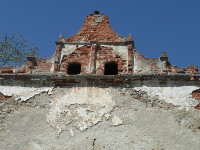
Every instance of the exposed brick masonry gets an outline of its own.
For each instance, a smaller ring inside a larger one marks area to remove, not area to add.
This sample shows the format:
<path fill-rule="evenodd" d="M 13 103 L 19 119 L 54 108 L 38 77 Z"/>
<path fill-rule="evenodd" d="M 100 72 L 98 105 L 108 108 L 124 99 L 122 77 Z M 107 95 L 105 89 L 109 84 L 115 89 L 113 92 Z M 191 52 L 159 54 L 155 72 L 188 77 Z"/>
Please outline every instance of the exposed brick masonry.
<path fill-rule="evenodd" d="M 0 91 L 0 101 L 5 99 L 5 97 Z"/>
<path fill-rule="evenodd" d="M 84 74 L 99 74 L 101 75 L 105 73 L 106 67 L 106 63 L 112 63 L 117 65 L 117 74 L 147 73 L 179 74 L 185 74 L 194 76 L 199 74 L 197 66 L 189 66 L 182 68 L 172 65 L 168 60 L 167 52 L 162 53 L 161 57 L 157 58 L 146 58 L 135 49 L 134 42 L 130 33 L 127 39 L 117 34 L 110 26 L 108 16 L 101 14 L 96 10 L 93 14 L 89 14 L 85 19 L 84 23 L 80 30 L 75 34 L 68 38 L 64 38 L 61 34 L 59 37 L 59 41 L 56 42 L 56 48 L 55 53 L 52 57 L 45 59 L 36 59 L 36 63 L 29 61 L 25 64 L 20 67 L 9 66 L 5 66 L 1 68 L 1 73 L 5 74 L 7 73 L 11 74 L 13 73 L 24 74 L 28 73 L 32 74 L 43 73 L 64 73 L 68 74 L 68 69 L 71 63 L 76 63 L 80 65 L 81 69 L 79 73 Z M 107 69 L 111 69 L 115 66 L 110 65 Z M 75 66 L 72 70 L 76 70 Z"/>
<path fill-rule="evenodd" d="M 192 92 L 192 97 L 199 101 L 200 102 L 200 89 L 198 89 Z M 200 103 L 195 107 L 195 108 L 199 110 L 200 110 Z"/>
<path fill-rule="evenodd" d="M 121 36 L 114 32 L 109 23 L 109 21 L 108 16 L 100 14 L 91 14 L 87 16 L 83 25 L 79 32 L 72 36 L 66 39 L 66 42 L 75 42 L 82 41 L 86 42 L 95 41 L 120 42 L 124 42 L 129 40 Z"/>

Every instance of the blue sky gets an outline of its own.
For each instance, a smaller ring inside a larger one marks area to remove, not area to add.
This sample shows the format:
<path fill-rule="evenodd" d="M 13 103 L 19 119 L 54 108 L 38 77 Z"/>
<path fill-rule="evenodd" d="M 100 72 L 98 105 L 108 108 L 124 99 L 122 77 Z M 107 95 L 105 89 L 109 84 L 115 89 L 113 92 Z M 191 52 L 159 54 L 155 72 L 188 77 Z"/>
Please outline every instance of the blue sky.
<path fill-rule="evenodd" d="M 31 45 L 35 46 L 39 46 L 41 57 L 48 57 L 54 54 L 55 48 L 55 42 L 60 34 L 64 34 L 64 37 L 68 37 L 77 32 L 82 25 L 85 18 L 88 14 L 93 13 L 94 10 L 98 10 L 103 14 L 109 15 L 110 24 L 117 33 L 125 37 L 127 37 L 129 33 L 132 33 L 136 48 L 141 53 L 146 57 L 151 58 L 155 58 L 159 57 L 163 51 L 166 51 L 172 64 L 183 67 L 189 65 L 200 65 L 200 0 L 102 0 L 98 1 L 92 0 L 0 0 L 0 34 L 5 33 L 11 33 L 13 32 L 22 34 L 24 38 L 29 40 Z"/>

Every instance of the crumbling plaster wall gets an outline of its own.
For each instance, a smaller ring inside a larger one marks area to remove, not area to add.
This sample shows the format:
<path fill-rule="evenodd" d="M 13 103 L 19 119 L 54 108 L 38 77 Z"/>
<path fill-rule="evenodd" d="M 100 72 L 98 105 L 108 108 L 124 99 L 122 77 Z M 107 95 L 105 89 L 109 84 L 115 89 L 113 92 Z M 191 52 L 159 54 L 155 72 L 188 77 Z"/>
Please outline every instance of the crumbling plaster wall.
<path fill-rule="evenodd" d="M 140 86 L 135 86 L 133 89 L 137 90 L 146 91 L 150 97 L 157 96 L 158 96 L 158 98 L 163 100 L 176 106 L 180 109 L 188 109 L 192 108 L 197 105 L 198 102 L 195 99 L 193 91 L 197 91 L 200 87 L 196 86 L 169 86 L 171 85 L 165 86 L 155 86 L 144 85 L 142 86 L 138 85 Z M 97 103 L 105 107 L 107 104 L 111 105 L 111 103 L 114 107 L 114 104 L 111 100 L 110 93 L 112 93 L 112 88 L 88 87 L 77 87 L 65 88 L 68 90 L 61 95 L 60 94 L 54 104 L 59 102 L 59 105 L 62 105 L 62 101 L 59 99 L 67 99 L 66 103 L 64 100 L 65 105 L 77 104 L 81 104 L 85 103 L 89 104 L 97 104 Z M 36 87 L 30 86 L 6 86 L 0 85 L 0 93 L 3 95 L 7 96 L 11 96 L 15 98 L 15 100 L 18 100 L 25 101 L 29 99 L 34 96 L 43 92 L 47 92 L 48 94 L 52 94 L 52 89 L 53 91 L 54 87 L 50 87 L 34 86 Z M 102 100 L 96 99 L 94 98 L 99 98 Z"/>
<path fill-rule="evenodd" d="M 99 122 L 104 118 L 108 119 L 111 115 L 111 111 L 113 110 L 115 106 L 115 102 L 112 97 L 112 89 L 108 88 L 86 87 L 71 87 L 73 88 L 65 89 L 59 89 L 61 90 L 59 95 L 55 96 L 51 102 L 50 106 L 51 106 L 50 110 L 47 116 L 47 119 L 50 124 L 60 132 L 63 130 L 72 130 L 70 126 L 72 125 L 81 131 L 85 130 L 89 127 L 93 126 Z M 117 125 L 121 124 L 123 122 L 116 116 L 112 116 L 114 117 L 112 121 L 114 126 Z"/>
<path fill-rule="evenodd" d="M 115 95 L 120 91 L 116 88 L 112 87 L 103 88 L 99 87 L 73 87 L 69 88 L 55 89 L 54 93 L 55 95 L 51 101 L 49 112 L 47 115 L 47 119 L 50 124 L 61 133 L 64 130 L 68 130 L 71 135 L 73 136 L 74 127 L 81 131 L 83 131 L 91 127 L 104 120 L 110 120 L 113 126 L 117 126 L 123 124 L 123 119 L 121 116 L 117 116 L 113 114 L 117 106 L 116 103 L 116 99 Z M 130 91 L 138 91 L 139 95 L 133 95 L 137 99 L 141 99 L 146 92 L 148 99 L 158 99 L 162 103 L 167 103 L 171 105 L 175 106 L 176 109 L 181 110 L 194 110 L 198 102 L 192 97 L 192 92 L 200 87 L 194 86 L 168 87 L 158 87 L 142 86 L 140 87 L 129 88 Z M 57 92 L 60 94 L 56 94 Z"/>
<path fill-rule="evenodd" d="M 133 72 L 138 73 L 166 73 L 166 62 L 164 61 L 162 61 L 158 58 L 146 58 L 136 50 L 134 50 L 133 61 L 134 59 L 134 64 L 133 69 L 134 67 L 133 71 L 134 70 Z"/>
<path fill-rule="evenodd" d="M 118 92 L 118 89 L 113 87 L 107 87 L 103 88 L 99 87 L 91 87 L 87 86 L 77 87 L 53 88 L 54 87 L 32 87 L 10 86 L 0 86 L 0 93 L 7 96 L 12 96 L 15 100 L 22 101 L 26 101 L 35 96 L 45 92 L 46 93 L 53 96 L 50 101 L 51 101 L 48 114 L 47 115 L 47 121 L 55 128 L 60 132 L 64 130 L 68 130 L 73 136 L 73 129 L 74 127 L 82 131 L 87 129 L 95 125 L 105 119 L 111 121 L 113 126 L 115 126 L 123 124 L 123 119 L 118 116 L 112 114 L 113 111 L 115 111 L 116 104 L 115 97 L 115 93 Z M 133 88 L 129 88 L 130 91 L 142 91 L 138 93 L 146 92 L 149 98 L 157 98 L 162 101 L 164 101 L 173 105 L 178 109 L 184 109 L 188 110 L 193 109 L 199 103 L 192 96 L 192 92 L 200 87 L 195 86 L 165 87 L 153 87 L 143 85 L 145 86 L 137 86 Z M 140 94 L 135 97 L 140 97 Z"/>
<path fill-rule="evenodd" d="M 147 92 L 149 96 L 158 96 L 159 99 L 163 100 L 168 103 L 170 103 L 176 106 L 177 109 L 184 109 L 188 110 L 192 108 L 193 109 L 198 103 L 192 96 L 192 92 L 197 89 L 198 89 L 198 86 L 182 86 L 178 87 L 174 86 L 157 87 L 145 86 L 146 85 L 139 87 L 135 87 L 135 89 L 145 91 Z"/>
<path fill-rule="evenodd" d="M 36 95 L 37 95 L 43 92 L 49 92 L 47 93 L 51 94 L 51 92 L 53 88 L 54 87 L 35 87 L 29 86 L 25 87 L 21 86 L 1 86 L 0 84 L 0 93 L 1 93 L 6 96 L 12 96 L 15 100 L 26 101 L 35 96 Z"/>
<path fill-rule="evenodd" d="M 64 87 L 60 88 L 46 87 L 34 87 L 34 88 L 15 86 L 1 86 L 0 91 L 2 93 L 12 95 L 18 101 L 24 100 L 27 102 L 17 103 L 16 107 L 25 106 L 16 110 L 10 106 L 2 111 L 7 111 L 12 113 L 7 120 L 5 133 L 0 131 L 0 143 L 1 147 L 9 149 L 25 149 L 25 147 L 49 149 L 55 147 L 51 149 L 103 149 L 103 147 L 106 149 L 154 149 L 158 148 L 171 149 L 189 149 L 194 149 L 198 148 L 199 134 L 195 134 L 196 139 L 193 139 L 194 135 L 190 130 L 194 129 L 198 130 L 199 125 L 198 118 L 198 110 L 192 109 L 194 99 L 191 96 L 192 91 L 200 88 L 196 86 L 188 86 L 176 87 L 171 85 L 171 87 L 152 87 L 147 85 L 143 86 L 139 84 L 134 87 L 129 88 L 121 87 L 107 87 L 89 86 L 87 84 L 80 86 Z M 184 100 L 187 100 L 187 104 L 182 104 Z M 189 114 L 195 111 L 195 116 Z M 5 101 L 1 106 L 6 104 L 9 101 Z M 40 141 L 35 143 L 36 138 Z M 183 127 L 187 125 L 187 130 Z M 14 141 L 10 144 L 11 139 Z M 186 112 L 186 107 L 188 111 Z"/>

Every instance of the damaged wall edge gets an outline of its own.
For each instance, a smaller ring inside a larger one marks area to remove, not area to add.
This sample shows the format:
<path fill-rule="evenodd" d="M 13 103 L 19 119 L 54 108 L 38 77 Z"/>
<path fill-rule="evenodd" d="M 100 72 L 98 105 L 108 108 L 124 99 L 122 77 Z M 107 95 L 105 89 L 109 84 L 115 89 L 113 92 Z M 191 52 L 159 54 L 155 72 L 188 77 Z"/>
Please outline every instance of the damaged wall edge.
<path fill-rule="evenodd" d="M 98 88 L 102 89 L 115 88 L 133 88 L 146 91 L 152 95 L 158 95 L 161 99 L 163 98 L 166 102 L 170 103 L 174 103 L 176 106 L 181 105 L 181 106 L 185 104 L 190 105 L 190 102 L 196 106 L 192 105 L 193 108 L 199 109 L 198 105 L 200 101 L 194 99 L 199 97 L 198 89 L 200 89 L 200 76 L 178 75 L 149 74 L 129 75 L 80 75 L 76 76 L 72 75 L 71 76 L 63 74 L 58 74 L 36 75 L 20 75 L 18 74 L 14 75 L 8 74 L 10 75 L 0 75 L 0 92 L 8 96 L 13 96 L 6 93 L 2 92 L 5 88 L 9 93 L 9 88 L 13 90 L 10 91 L 15 91 L 14 93 L 16 95 L 20 95 L 17 91 L 23 91 L 23 89 L 29 93 L 34 93 L 23 96 L 20 100 L 24 101 L 32 97 L 36 94 L 43 92 L 51 93 L 52 89 L 57 87 L 68 88 Z M 174 97 L 174 99 L 168 98 L 169 94 Z M 180 95 L 184 95 L 188 97 L 188 100 Z M 184 91 L 187 93 L 179 94 Z M 177 93 L 180 96 L 176 97 Z M 198 91 L 195 93 L 194 91 Z"/>
<path fill-rule="evenodd" d="M 142 74 L 134 75 L 115 75 L 117 76 L 111 75 L 77 75 L 79 76 L 60 74 L 48 74 L 44 75 L 28 74 L 6 74 L 8 75 L 3 74 L 5 75 L 0 75 L 0 85 L 9 85 L 30 86 L 44 86 L 50 87 L 48 86 L 54 87 L 61 86 L 89 86 L 87 85 L 94 86 L 119 86 L 130 87 L 146 85 L 152 86 L 156 86 L 160 87 L 168 85 L 169 86 L 187 86 L 191 85 L 200 86 L 200 76 L 179 75 L 177 74 L 173 75 L 153 74 L 146 74 L 140 75 Z"/>

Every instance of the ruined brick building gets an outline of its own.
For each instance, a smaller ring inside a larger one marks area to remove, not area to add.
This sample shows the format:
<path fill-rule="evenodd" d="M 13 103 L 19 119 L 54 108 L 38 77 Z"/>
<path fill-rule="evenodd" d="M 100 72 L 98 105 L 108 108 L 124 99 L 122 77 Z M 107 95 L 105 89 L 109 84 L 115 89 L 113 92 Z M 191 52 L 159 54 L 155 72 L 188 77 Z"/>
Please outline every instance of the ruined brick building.
<path fill-rule="evenodd" d="M 65 39 L 62 35 L 59 36 L 59 40 L 56 43 L 56 49 L 55 54 L 51 58 L 45 59 L 37 59 L 30 57 L 27 59 L 29 60 L 26 64 L 21 67 L 2 67 L 2 73 L 31 73 L 35 74 L 40 73 L 65 73 L 71 75 L 83 74 L 112 75 L 123 74 L 146 73 L 176 74 L 181 74 L 198 75 L 198 66 L 189 66 L 185 68 L 180 68 L 171 64 L 168 60 L 167 54 L 164 51 L 160 58 L 146 58 L 135 49 L 134 42 L 130 33 L 127 38 L 123 37 L 117 34 L 110 26 L 108 16 L 99 13 L 99 11 L 94 11 L 94 13 L 87 16 L 81 29 L 74 35 Z"/>
<path fill-rule="evenodd" d="M 93 150 L 98 149 L 166 149 L 197 150 L 199 146 L 200 117 L 199 113 L 200 109 L 200 77 L 197 66 L 189 66 L 185 68 L 180 68 L 173 65 L 168 61 L 167 53 L 163 52 L 160 58 L 146 58 L 136 50 L 131 34 L 126 38 L 119 35 L 110 27 L 108 17 L 96 11 L 94 13 L 87 16 L 81 29 L 74 35 L 68 38 L 64 38 L 61 34 L 56 44 L 56 49 L 55 53 L 52 57 L 44 59 L 40 59 L 32 57 L 27 57 L 28 61 L 23 65 L 18 67 L 6 66 L 1 69 L 0 76 L 0 149 L 89 149 Z"/>
<path fill-rule="evenodd" d="M 77 33 L 70 37 L 64 38 L 61 34 L 56 42 L 56 49 L 55 53 L 52 57 L 44 59 L 39 59 L 32 57 L 28 57 L 28 62 L 19 67 L 7 66 L 1 68 L 0 77 L 0 100 L 12 97 L 12 92 L 7 93 L 6 86 L 10 88 L 16 89 L 15 86 L 19 86 L 18 89 L 22 87 L 24 88 L 47 87 L 57 87 L 61 86 L 63 87 L 67 86 L 74 87 L 88 87 L 92 86 L 103 87 L 140 87 L 147 86 L 151 90 L 156 87 L 161 90 L 152 95 L 156 95 L 160 92 L 163 97 L 163 88 L 166 88 L 166 96 L 173 94 L 173 88 L 177 89 L 193 87 L 188 95 L 199 102 L 200 100 L 200 78 L 197 66 L 189 66 L 185 68 L 180 68 L 171 64 L 168 60 L 167 52 L 163 52 L 161 57 L 157 58 L 146 58 L 136 50 L 131 34 L 128 35 L 128 39 L 117 34 L 110 26 L 108 16 L 101 14 L 97 11 L 94 11 L 94 13 L 87 16 L 82 27 Z M 195 108 L 200 109 L 200 102 L 197 106 L 195 103 Z M 14 95 L 21 90 L 13 90 Z M 115 75 L 114 77 L 107 75 Z M 187 101 L 187 99 L 183 99 L 183 101 Z M 171 91 L 169 95 L 168 91 Z"/>

